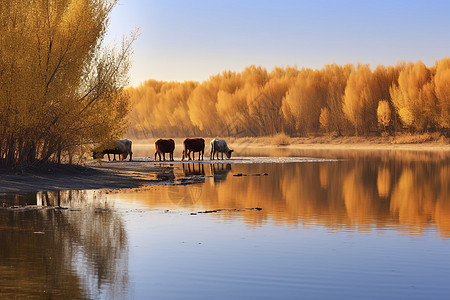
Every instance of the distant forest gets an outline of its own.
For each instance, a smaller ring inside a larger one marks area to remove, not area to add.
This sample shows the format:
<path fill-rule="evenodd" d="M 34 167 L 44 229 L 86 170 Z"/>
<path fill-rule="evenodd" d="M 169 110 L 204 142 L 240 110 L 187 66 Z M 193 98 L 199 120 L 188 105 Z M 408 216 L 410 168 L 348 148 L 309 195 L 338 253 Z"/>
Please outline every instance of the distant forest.
<path fill-rule="evenodd" d="M 450 58 L 445 58 L 428 67 L 421 61 L 414 63 L 400 63 L 395 66 L 379 66 L 373 70 L 367 65 L 327 65 L 319 70 L 291 67 L 275 68 L 270 72 L 261 67 L 251 66 L 239 73 L 228 71 L 218 74 L 203 82 L 167 82 L 148 80 L 139 86 L 128 89 L 131 105 L 131 109 L 128 118 L 130 136 L 141 138 L 163 136 L 193 136 L 197 135 L 216 136 L 268 136 L 283 132 L 291 136 L 332 135 L 355 135 L 359 136 L 390 135 L 400 132 L 422 133 L 427 132 L 440 132 L 447 135 L 450 125 Z"/>

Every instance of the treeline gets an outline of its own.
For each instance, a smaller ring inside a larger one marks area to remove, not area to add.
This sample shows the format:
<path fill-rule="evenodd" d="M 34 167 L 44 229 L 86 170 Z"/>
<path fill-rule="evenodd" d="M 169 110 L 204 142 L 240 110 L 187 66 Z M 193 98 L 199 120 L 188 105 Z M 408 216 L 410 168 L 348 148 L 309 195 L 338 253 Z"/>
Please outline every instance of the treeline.
<path fill-rule="evenodd" d="M 127 84 L 128 58 L 132 39 L 125 41 L 120 49 L 107 49 L 102 44 L 109 21 L 109 16 L 117 0 L 107 0 L 51 1 L 45 0 L 25 1 L 5 0 L 0 3 L 0 167 L 21 167 L 42 162 L 68 160 L 82 154 L 94 143 L 120 137 L 126 130 L 125 118 L 128 107 L 128 100 L 123 92 L 123 87 Z"/>
<path fill-rule="evenodd" d="M 128 89 L 131 102 L 131 110 L 129 116 L 129 135 L 139 138 L 162 136 L 191 136 L 198 135 L 217 136 L 259 136 L 272 135 L 283 132 L 292 136 L 320 135 L 325 134 L 363 136 L 385 134 L 393 134 L 400 131 L 416 132 L 439 131 L 446 134 L 450 126 L 450 58 L 445 58 L 429 68 L 420 61 L 416 63 L 400 63 L 395 66 L 379 66 L 373 70 L 367 65 L 328 65 L 319 70 L 299 69 L 295 67 L 275 68 L 270 72 L 261 67 L 251 66 L 239 73 L 227 71 L 212 77 L 205 82 L 166 82 L 149 80 L 137 87 Z"/>

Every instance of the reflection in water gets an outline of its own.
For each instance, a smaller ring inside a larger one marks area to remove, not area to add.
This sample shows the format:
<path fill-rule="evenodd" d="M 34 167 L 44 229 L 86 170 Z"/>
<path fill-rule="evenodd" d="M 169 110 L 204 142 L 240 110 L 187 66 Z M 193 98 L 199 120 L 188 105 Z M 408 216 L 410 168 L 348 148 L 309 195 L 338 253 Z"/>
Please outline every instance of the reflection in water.
<path fill-rule="evenodd" d="M 48 206 L 41 209 L 28 208 L 9 210 L 0 210 L 0 294 L 2 298 L 31 297 L 81 299 L 103 298 L 124 298 L 128 290 L 128 246 L 127 237 L 122 220 L 104 200 L 101 192 L 78 191 L 65 191 L 63 192 L 49 192 L 23 195 L 1 196 L 1 203 L 10 207 L 12 197 L 15 205 L 41 205 Z M 47 207 L 59 205 L 72 208 L 68 209 Z M 72 209 L 78 207 L 83 209 Z"/>
<path fill-rule="evenodd" d="M 231 170 L 231 164 L 227 163 L 228 164 L 210 164 L 210 167 L 211 173 L 214 179 L 214 184 L 218 184 L 225 181 L 227 178 L 228 174 Z"/>
<path fill-rule="evenodd" d="M 182 164 L 184 175 L 184 176 L 188 177 L 189 176 L 203 176 L 205 175 L 204 164 L 198 163 L 184 163 Z"/>
<path fill-rule="evenodd" d="M 105 299 L 151 298 L 236 299 L 246 291 L 251 298 L 296 298 L 300 295 L 316 299 L 397 299 L 403 296 L 409 299 L 446 299 L 448 288 L 445 280 L 448 276 L 447 249 L 450 235 L 449 164 L 447 159 L 421 154 L 419 159 L 402 154 L 398 158 L 364 155 L 338 161 L 273 164 L 237 164 L 175 163 L 165 169 L 160 179 L 170 180 L 170 185 L 158 185 L 135 190 L 43 192 L 35 194 L 0 195 L 0 207 L 26 207 L 0 210 L 0 298 Z M 403 232 L 415 235 L 421 232 L 425 238 L 406 236 Z M 39 206 L 31 210 L 27 205 Z M 436 237 L 436 231 L 445 238 Z M 146 211 L 142 206 L 153 208 Z"/>
<path fill-rule="evenodd" d="M 201 184 L 180 187 L 176 186 L 164 187 L 163 194 L 157 190 L 123 193 L 123 198 L 131 198 L 151 206 L 161 206 L 166 202 L 193 209 L 240 209 L 256 207 L 264 208 L 260 213 L 242 216 L 249 224 L 258 224 L 265 220 L 272 220 L 277 223 L 284 224 L 312 223 L 334 228 L 366 229 L 375 228 L 383 229 L 387 226 L 405 226 L 417 233 L 436 224 L 443 236 L 450 237 L 449 165 L 447 161 L 426 162 L 414 161 L 405 162 L 386 159 L 379 157 L 363 157 L 358 159 L 333 162 L 310 163 L 268 164 L 235 164 L 232 169 L 230 164 L 209 164 L 210 177 L 206 178 L 211 184 Z M 230 173 L 235 174 L 244 174 L 244 176 L 226 176 Z M 267 172 L 269 176 L 260 176 Z"/>

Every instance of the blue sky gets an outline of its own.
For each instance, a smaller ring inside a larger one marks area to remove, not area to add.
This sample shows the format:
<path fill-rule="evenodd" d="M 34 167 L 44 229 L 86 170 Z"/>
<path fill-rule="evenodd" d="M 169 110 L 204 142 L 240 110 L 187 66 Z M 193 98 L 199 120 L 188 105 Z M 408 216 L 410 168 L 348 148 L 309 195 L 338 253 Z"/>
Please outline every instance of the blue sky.
<path fill-rule="evenodd" d="M 375 67 L 379 64 L 393 65 L 402 60 L 415 62 L 421 60 L 427 65 L 433 65 L 435 61 L 450 55 L 450 1 L 407 1 L 393 0 L 389 1 L 339 0 L 273 0 L 224 0 L 220 1 L 190 0 L 120 0 L 112 14 L 107 40 L 120 40 L 123 35 L 127 35 L 136 28 L 140 28 L 140 35 L 134 46 L 133 65 L 130 72 L 130 84 L 136 86 L 148 79 L 171 81 L 182 81 L 189 80 L 202 81 L 225 70 L 241 71 L 248 65 L 260 65 L 270 70 L 274 67 L 295 66 L 319 69 L 328 64 L 364 63 Z"/>

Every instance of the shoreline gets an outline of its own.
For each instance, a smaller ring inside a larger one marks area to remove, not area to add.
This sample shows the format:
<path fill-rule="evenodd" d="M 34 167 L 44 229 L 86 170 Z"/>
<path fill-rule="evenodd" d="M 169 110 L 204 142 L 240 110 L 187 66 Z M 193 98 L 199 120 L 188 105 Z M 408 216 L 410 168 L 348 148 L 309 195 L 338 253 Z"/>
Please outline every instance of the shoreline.
<path fill-rule="evenodd" d="M 330 149 L 343 150 L 347 149 L 352 150 L 397 150 L 420 151 L 450 151 L 450 139 L 439 135 L 424 134 L 418 135 L 400 134 L 396 136 L 390 136 L 384 137 L 380 136 L 370 137 L 358 137 L 354 136 L 344 137 L 323 136 L 313 137 L 290 137 L 282 133 L 273 136 L 253 137 L 219 137 L 225 139 L 230 146 L 237 147 L 269 148 L 274 147 L 279 147 L 285 149 Z M 150 152 L 155 150 L 153 144 L 158 138 L 139 139 L 128 137 L 127 138 L 133 141 L 133 146 L 142 147 L 150 147 Z M 182 148 L 184 138 L 173 138 L 176 144 L 176 151 Z M 209 147 L 209 141 L 216 137 L 204 137 L 206 144 L 206 151 Z"/>
<path fill-rule="evenodd" d="M 450 146 L 446 145 L 430 143 L 416 144 L 382 144 L 360 143 L 331 144 L 319 143 L 298 143 L 300 144 L 278 145 L 254 145 L 250 144 L 249 147 L 256 148 L 270 148 L 277 147 L 285 149 L 312 150 L 360 150 L 371 151 L 378 150 L 382 151 L 384 150 L 389 151 L 393 150 L 406 151 L 450 151 Z"/>
<path fill-rule="evenodd" d="M 247 144 L 252 147 L 279 147 L 293 149 L 319 149 L 324 150 L 328 149 L 345 150 L 403 150 L 414 151 L 418 150 L 429 151 L 450 151 L 450 139 L 441 136 L 437 137 L 433 137 L 429 134 L 419 135 L 400 135 L 396 137 L 391 136 L 385 137 L 334 137 L 330 136 L 310 137 L 290 137 L 283 134 L 279 134 L 271 137 L 259 137 L 251 138 L 247 137 L 237 138 L 229 138 L 230 142 L 239 145 Z"/>
<path fill-rule="evenodd" d="M 175 178 L 174 171 L 179 171 L 182 163 L 198 163 L 198 161 L 192 161 L 156 162 L 151 158 L 143 156 L 137 156 L 133 162 L 126 161 L 114 162 L 88 160 L 84 166 L 76 165 L 53 165 L 27 170 L 22 174 L 18 175 L 0 170 L 0 196 L 8 194 L 45 191 L 106 189 L 128 189 L 137 188 L 147 185 L 174 184 L 190 184 L 198 182 L 187 177 L 183 178 L 182 174 Z M 262 138 L 229 138 L 229 144 L 239 150 L 244 150 L 248 153 L 244 159 L 238 155 L 230 161 L 210 161 L 208 153 L 202 163 L 265 163 L 256 155 L 251 155 L 252 150 L 275 151 L 280 154 L 272 157 L 273 163 L 292 162 L 278 159 L 287 151 L 298 151 L 302 153 L 314 152 L 324 154 L 315 157 L 329 159 L 326 154 L 338 152 L 340 157 L 356 157 L 365 153 L 381 153 L 401 151 L 419 153 L 429 153 L 436 154 L 438 159 L 448 159 L 450 152 L 450 146 L 446 140 L 427 142 L 415 144 L 403 144 L 381 143 L 379 139 L 363 142 L 355 142 L 361 140 L 355 138 L 349 139 L 338 138 L 326 143 L 322 138 L 319 142 L 309 138 L 290 138 L 288 145 L 272 145 Z M 182 139 L 177 139 L 177 148 L 181 150 Z M 136 141 L 136 147 L 142 146 L 142 141 Z M 420 155 L 417 159 L 429 159 Z M 146 143 L 147 147 L 152 147 Z"/>
<path fill-rule="evenodd" d="M 103 162 L 98 165 L 91 163 L 86 164 L 86 166 L 72 165 L 49 165 L 35 171 L 26 170 L 23 174 L 16 174 L 4 172 L 0 174 L 0 195 L 5 194 L 24 193 L 46 191 L 75 190 L 116 189 L 137 188 L 147 184 L 157 184 L 159 180 L 151 178 L 151 174 L 164 174 L 164 167 L 148 166 L 145 171 L 147 176 L 140 175 L 138 169 L 121 163 L 113 163 Z"/>

